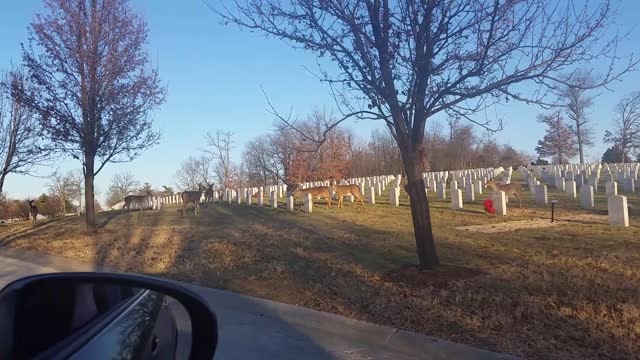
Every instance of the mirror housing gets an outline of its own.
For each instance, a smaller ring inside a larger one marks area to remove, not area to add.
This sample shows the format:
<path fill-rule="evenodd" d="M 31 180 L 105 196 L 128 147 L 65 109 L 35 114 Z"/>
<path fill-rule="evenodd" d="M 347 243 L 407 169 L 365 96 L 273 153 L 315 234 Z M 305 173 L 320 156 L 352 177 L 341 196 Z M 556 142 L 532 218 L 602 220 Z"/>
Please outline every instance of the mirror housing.
<path fill-rule="evenodd" d="M 141 290 L 146 290 L 173 298 L 180 303 L 190 318 L 191 328 L 191 336 L 190 359 L 210 359 L 214 356 L 218 341 L 217 322 L 216 316 L 202 297 L 190 290 L 173 282 L 145 276 L 114 273 L 60 273 L 44 274 L 25 277 L 8 284 L 0 293 L 0 357 L 4 357 L 4 353 L 13 347 L 13 336 L 5 336 L 4 329 L 14 328 L 15 310 L 23 293 L 35 288 L 63 289 L 68 288 L 80 289 L 88 284 L 93 285 L 118 286 Z M 97 334 L 81 333 L 76 336 L 78 342 L 87 343 Z M 65 358 L 74 353 L 60 354 Z"/>

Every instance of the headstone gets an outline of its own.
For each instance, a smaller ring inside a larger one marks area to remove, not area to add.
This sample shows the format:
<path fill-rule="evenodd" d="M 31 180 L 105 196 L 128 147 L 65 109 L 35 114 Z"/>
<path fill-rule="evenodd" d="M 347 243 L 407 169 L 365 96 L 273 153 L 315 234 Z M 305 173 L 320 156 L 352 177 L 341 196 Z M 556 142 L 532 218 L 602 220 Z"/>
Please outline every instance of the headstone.
<path fill-rule="evenodd" d="M 535 195 L 536 206 L 539 207 L 546 207 L 548 204 L 547 190 L 547 186 L 545 184 L 541 184 L 536 186 Z"/>
<path fill-rule="evenodd" d="M 458 185 L 457 181 L 453 180 L 450 183 L 450 189 L 458 189 Z"/>
<path fill-rule="evenodd" d="M 437 184 L 437 195 L 438 199 L 442 200 L 446 200 L 446 195 L 445 184 L 440 182 L 438 183 Z"/>
<path fill-rule="evenodd" d="M 277 196 L 277 191 L 273 190 L 270 194 L 271 208 L 276 208 L 278 207 Z"/>
<path fill-rule="evenodd" d="M 617 182 L 613 181 L 612 181 L 605 183 L 605 192 L 607 197 L 614 196 L 618 195 L 617 190 Z"/>
<path fill-rule="evenodd" d="M 264 204 L 264 200 L 263 198 L 264 192 L 264 188 L 262 187 L 260 187 L 258 191 L 258 204 L 261 208 Z"/>
<path fill-rule="evenodd" d="M 370 204 L 375 204 L 375 191 L 374 187 L 370 187 L 368 188 L 367 197 L 367 202 Z"/>
<path fill-rule="evenodd" d="M 474 193 L 480 195 L 483 193 L 483 184 L 482 180 L 478 180 L 480 179 L 474 181 Z"/>
<path fill-rule="evenodd" d="M 629 219 L 627 203 L 627 196 L 615 195 L 608 197 L 608 219 L 610 225 L 619 225 L 625 227 L 629 227 Z"/>
<path fill-rule="evenodd" d="M 555 179 L 555 186 L 557 190 L 561 191 L 565 191 L 565 180 L 564 178 L 560 176 L 556 176 Z"/>
<path fill-rule="evenodd" d="M 569 180 L 565 182 L 565 190 L 569 198 L 574 199 L 576 198 L 577 194 L 576 189 L 576 185 L 575 181 L 571 180 Z"/>
<path fill-rule="evenodd" d="M 286 204 L 287 210 L 293 211 L 294 209 L 294 204 L 295 200 L 293 196 L 287 196 L 286 200 Z"/>
<path fill-rule="evenodd" d="M 503 216 L 507 214 L 506 197 L 506 195 L 504 191 L 495 191 L 492 195 L 493 206 L 496 210 L 495 214 L 498 215 L 503 215 Z"/>
<path fill-rule="evenodd" d="M 592 209 L 594 206 L 594 196 L 593 187 L 590 185 L 583 185 L 581 189 L 580 190 L 580 201 L 581 205 L 583 208 Z"/>
<path fill-rule="evenodd" d="M 236 202 L 239 206 L 241 203 L 241 193 L 242 193 L 240 189 L 238 189 L 236 198 Z"/>
<path fill-rule="evenodd" d="M 475 201 L 474 187 L 472 183 L 473 182 L 467 182 L 465 188 L 465 195 L 464 193 L 465 199 L 463 199 L 467 202 L 471 202 Z"/>
<path fill-rule="evenodd" d="M 593 188 L 594 192 L 597 192 L 598 190 L 598 177 L 595 175 L 593 175 L 589 177 L 589 182 L 588 182 Z"/>
<path fill-rule="evenodd" d="M 246 205 L 252 205 L 252 190 L 250 189 L 246 189 L 245 201 Z"/>
<path fill-rule="evenodd" d="M 399 202 L 400 188 L 398 187 L 391 187 L 389 190 L 390 202 L 392 206 L 399 206 Z"/>
<path fill-rule="evenodd" d="M 584 184 L 584 178 L 582 174 L 579 174 L 575 176 L 576 186 L 577 188 L 581 188 Z"/>
<path fill-rule="evenodd" d="M 451 189 L 451 208 L 454 209 L 462 209 L 463 207 L 462 192 L 462 190 L 458 189 Z"/>
<path fill-rule="evenodd" d="M 631 177 L 625 177 L 623 181 L 623 189 L 625 193 L 635 193 L 635 180 Z"/>
<path fill-rule="evenodd" d="M 308 193 L 305 193 L 303 197 L 303 211 L 306 213 L 312 213 L 313 209 L 313 202 L 312 195 Z"/>

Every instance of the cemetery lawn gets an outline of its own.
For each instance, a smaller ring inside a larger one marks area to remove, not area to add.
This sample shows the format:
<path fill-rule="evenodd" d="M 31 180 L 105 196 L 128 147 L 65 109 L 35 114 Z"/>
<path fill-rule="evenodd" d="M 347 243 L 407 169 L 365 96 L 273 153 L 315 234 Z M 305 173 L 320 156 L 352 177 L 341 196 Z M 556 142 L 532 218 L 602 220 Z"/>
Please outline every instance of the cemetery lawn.
<path fill-rule="evenodd" d="M 549 199 L 559 199 L 557 216 L 563 223 L 550 227 L 538 227 L 490 233 L 459 230 L 459 226 L 492 224 L 499 228 L 503 222 L 549 216 L 549 209 L 533 209 L 533 200 L 528 192 L 521 210 L 512 198 L 506 217 L 484 215 L 481 204 L 487 195 L 481 195 L 463 210 L 450 210 L 448 201 L 432 200 L 432 216 L 437 245 L 443 265 L 441 270 L 419 272 L 411 265 L 416 263 L 410 213 L 405 193 L 400 207 L 390 207 L 386 196 L 380 196 L 378 204 L 356 211 L 349 202 L 344 209 L 327 209 L 317 203 L 313 214 L 227 204 L 206 205 L 199 216 L 181 216 L 176 207 L 130 214 L 99 213 L 100 229 L 94 234 L 83 232 L 83 219 L 71 218 L 4 236 L 0 244 L 95 262 L 124 270 L 161 276 L 289 303 L 418 332 L 487 349 L 530 358 L 559 359 L 603 358 L 630 359 L 640 355 L 640 217 L 638 196 L 628 198 L 633 206 L 629 229 L 610 227 L 602 215 L 607 203 L 598 197 L 596 211 L 579 210 L 576 201 L 568 201 L 565 194 L 550 191 Z"/>

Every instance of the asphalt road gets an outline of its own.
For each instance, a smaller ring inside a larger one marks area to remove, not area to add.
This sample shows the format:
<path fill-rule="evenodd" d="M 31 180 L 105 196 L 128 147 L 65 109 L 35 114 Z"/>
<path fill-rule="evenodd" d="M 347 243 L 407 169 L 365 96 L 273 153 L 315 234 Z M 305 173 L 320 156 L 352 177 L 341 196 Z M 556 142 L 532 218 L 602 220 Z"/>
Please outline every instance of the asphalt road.
<path fill-rule="evenodd" d="M 299 359 L 318 360 L 327 359 L 350 360 L 421 360 L 512 360 L 517 358 L 509 355 L 496 353 L 395 328 L 383 326 L 306 308 L 177 281 L 167 280 L 194 291 L 204 298 L 215 312 L 218 320 L 219 343 L 214 359 Z M 66 258 L 0 246 L 0 288 L 15 279 L 34 274 L 66 271 L 97 272 L 122 272 L 114 269 Z M 178 329 L 181 334 L 189 334 L 190 322 L 185 311 L 176 308 Z"/>

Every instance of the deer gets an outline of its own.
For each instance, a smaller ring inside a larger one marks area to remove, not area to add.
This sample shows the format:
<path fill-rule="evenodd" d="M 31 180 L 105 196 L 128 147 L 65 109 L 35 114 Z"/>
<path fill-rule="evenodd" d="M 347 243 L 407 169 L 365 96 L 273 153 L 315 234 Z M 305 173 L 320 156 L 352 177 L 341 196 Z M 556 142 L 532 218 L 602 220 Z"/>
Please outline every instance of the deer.
<path fill-rule="evenodd" d="M 205 193 L 205 202 L 212 202 L 214 198 L 214 194 L 213 185 L 215 184 L 209 184 L 210 183 L 206 182 L 207 185 L 203 187 L 206 188 Z"/>
<path fill-rule="evenodd" d="M 125 208 L 127 208 L 129 213 L 130 211 L 131 213 L 131 205 L 136 204 L 139 208 L 139 209 L 141 213 L 143 209 L 143 205 L 147 202 L 148 196 L 146 195 L 127 195 L 124 199 L 125 204 L 123 206 L 120 214 L 124 213 Z"/>
<path fill-rule="evenodd" d="M 356 199 L 355 206 L 356 208 L 359 200 L 364 210 L 364 202 L 363 197 L 360 190 L 360 187 L 356 185 L 334 185 L 330 187 L 336 195 L 338 200 L 338 208 L 341 208 L 343 203 L 343 196 L 348 195 L 353 195 Z"/>
<path fill-rule="evenodd" d="M 199 183 L 198 185 L 198 191 L 185 191 L 181 193 L 182 205 L 183 209 L 182 213 L 183 217 L 186 213 L 186 205 L 190 203 L 194 203 L 195 207 L 194 208 L 194 215 L 199 215 L 199 205 L 202 195 L 207 189 Z"/>
<path fill-rule="evenodd" d="M 291 196 L 295 198 L 300 197 L 302 198 L 305 194 L 311 194 L 313 198 L 322 198 L 327 200 L 327 208 L 331 208 L 331 197 L 329 187 L 325 186 L 307 188 L 301 189 L 298 184 L 293 185 L 289 185 L 293 188 L 290 191 Z"/>
<path fill-rule="evenodd" d="M 28 200 L 29 208 L 30 206 L 29 212 L 31 219 L 31 223 L 32 225 L 36 225 L 37 222 L 38 208 L 36 205 L 33 205 L 34 200 Z"/>
<path fill-rule="evenodd" d="M 502 184 L 498 184 L 495 180 L 490 180 L 486 183 L 485 188 L 490 188 L 494 191 L 504 191 L 507 196 L 514 195 L 518 199 L 520 204 L 520 208 L 522 207 L 521 194 L 523 190 L 522 185 L 517 183 Z"/>

